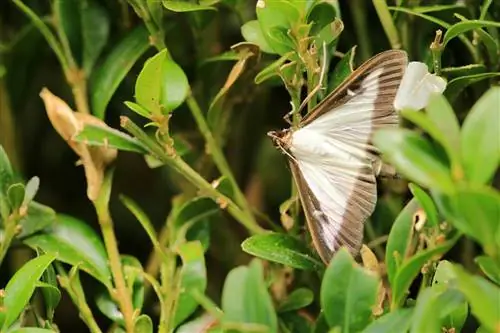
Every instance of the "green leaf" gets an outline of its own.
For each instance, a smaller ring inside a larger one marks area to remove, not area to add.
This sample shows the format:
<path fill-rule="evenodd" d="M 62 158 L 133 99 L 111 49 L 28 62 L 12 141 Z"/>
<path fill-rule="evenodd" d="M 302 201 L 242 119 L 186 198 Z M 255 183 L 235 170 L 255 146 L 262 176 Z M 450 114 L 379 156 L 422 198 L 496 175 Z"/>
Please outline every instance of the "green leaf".
<path fill-rule="evenodd" d="M 153 333 L 153 324 L 151 318 L 147 315 L 144 314 L 139 316 L 135 319 L 134 326 L 134 332 L 137 333 Z"/>
<path fill-rule="evenodd" d="M 460 22 L 455 24 L 448 28 L 444 36 L 443 41 L 443 47 L 445 47 L 450 40 L 465 32 L 476 29 L 484 27 L 495 27 L 500 28 L 500 23 L 491 21 L 477 20 L 467 20 L 469 21 Z"/>
<path fill-rule="evenodd" d="M 441 330 L 439 314 L 439 311 L 436 311 L 438 308 L 437 300 L 439 295 L 435 291 L 429 288 L 423 290 L 418 296 L 415 308 L 413 312 L 411 330 L 410 328 L 410 333 L 433 332 L 440 332 Z"/>
<path fill-rule="evenodd" d="M 499 138 L 500 128 L 500 114 L 497 109 L 500 103 L 500 87 L 492 87 L 475 103 L 464 122 L 462 129 L 461 142 L 462 148 L 461 152 L 466 175 L 468 180 L 475 183 L 483 184 L 491 180 L 500 163 L 500 142 Z"/>
<path fill-rule="evenodd" d="M 53 7 L 54 18 L 57 22 L 60 30 L 59 39 L 64 39 L 69 45 L 69 50 L 64 52 L 67 59 L 69 52 L 69 56 L 74 58 L 77 63 L 81 63 L 82 59 L 81 57 L 82 53 L 82 34 L 81 27 L 82 29 L 81 14 L 81 6 L 79 2 L 68 0 L 54 0 L 52 9 Z"/>
<path fill-rule="evenodd" d="M 416 12 L 421 13 L 426 13 L 444 11 L 455 11 L 461 9 L 465 9 L 466 7 L 462 4 L 457 4 L 453 5 L 434 5 L 420 6 L 412 7 L 411 9 Z"/>
<path fill-rule="evenodd" d="M 498 315 L 498 301 L 500 298 L 500 288 L 492 283 L 481 277 L 472 275 L 466 272 L 462 267 L 455 265 L 454 269 L 457 279 L 458 287 L 468 299 L 472 312 L 482 325 L 493 332 L 500 326 L 500 319 Z"/>
<path fill-rule="evenodd" d="M 95 63 L 101 53 L 107 42 L 109 35 L 110 24 L 109 17 L 107 12 L 100 3 L 94 0 L 84 0 L 79 2 L 81 19 L 81 30 L 83 46 L 83 68 L 86 74 L 90 74 Z"/>
<path fill-rule="evenodd" d="M 98 288 L 101 290 L 97 294 L 95 298 L 95 303 L 100 312 L 113 322 L 118 324 L 124 326 L 123 314 L 121 312 L 117 304 L 113 300 L 105 288 Z"/>
<path fill-rule="evenodd" d="M 487 277 L 492 281 L 499 285 L 500 285 L 500 264 L 493 259 L 493 258 L 486 256 L 483 255 L 475 258 L 475 262 L 476 262 Z"/>
<path fill-rule="evenodd" d="M 53 321 L 54 313 L 56 308 L 60 301 L 61 297 L 61 293 L 58 287 L 58 283 L 56 273 L 53 265 L 49 265 L 45 271 L 42 276 L 41 281 L 45 283 L 45 287 L 41 289 L 43 296 L 45 305 L 45 309 L 48 321 Z"/>
<path fill-rule="evenodd" d="M 434 124 L 444 139 L 444 141 L 440 142 L 446 150 L 449 157 L 452 163 L 459 163 L 460 157 L 459 150 L 460 152 L 460 127 L 455 114 L 451 106 L 447 101 L 445 97 L 440 94 L 436 94 L 430 98 L 428 105 L 426 108 L 426 112 L 429 118 Z"/>
<path fill-rule="evenodd" d="M 184 1 L 170 0 L 163 0 L 162 2 L 164 7 L 169 10 L 176 12 L 190 12 L 195 11 L 212 10 L 216 10 L 216 8 L 209 5 L 203 5 L 201 0 L 200 3 L 201 4 Z"/>
<path fill-rule="evenodd" d="M 275 76 L 281 75 L 280 74 L 280 67 L 290 60 L 292 53 L 287 53 L 282 56 L 278 59 L 267 66 L 258 73 L 255 77 L 254 81 L 256 84 L 260 84 L 265 81 Z"/>
<path fill-rule="evenodd" d="M 25 188 L 25 197 L 24 195 L 22 206 L 28 206 L 34 198 L 39 188 L 40 180 L 37 176 L 33 177 L 26 183 Z"/>
<path fill-rule="evenodd" d="M 416 199 L 412 199 L 399 214 L 391 228 L 387 242 L 385 262 L 387 267 L 387 273 L 390 284 L 393 285 L 397 272 L 403 263 L 411 253 L 411 249 L 413 241 L 414 229 L 414 218 L 415 214 L 420 208 L 418 201 Z"/>
<path fill-rule="evenodd" d="M 246 239 L 241 245 L 242 249 L 249 254 L 271 261 L 283 264 L 294 268 L 308 270 L 317 270 L 323 267 L 323 264 L 314 257 L 303 243 L 294 237 L 285 234 L 275 233 L 267 233 L 269 234 L 256 235 Z"/>
<path fill-rule="evenodd" d="M 310 289 L 304 288 L 300 288 L 292 291 L 282 303 L 278 306 L 278 311 L 282 313 L 301 309 L 309 305 L 313 302 L 314 298 L 314 294 Z"/>
<path fill-rule="evenodd" d="M 137 79 L 135 87 L 135 97 L 138 104 L 154 114 L 167 114 L 182 104 L 188 93 L 189 89 L 189 84 L 186 76 L 181 67 L 169 58 L 168 51 L 165 49 L 149 59 L 145 62 L 144 66 Z"/>
<path fill-rule="evenodd" d="M 412 318 L 414 309 L 412 308 L 400 308 L 388 313 L 377 319 L 369 325 L 363 331 L 363 333 L 375 333 L 398 332 L 407 332 L 409 329 L 412 322 Z"/>
<path fill-rule="evenodd" d="M 294 43 L 288 35 L 287 32 L 291 27 L 296 25 L 299 21 L 300 13 L 298 9 L 291 3 L 285 0 L 278 0 L 268 1 L 265 0 L 260 2 L 261 5 L 257 6 L 256 11 L 257 17 L 264 37 L 271 48 L 276 53 L 282 55 L 290 51 L 294 50 Z"/>
<path fill-rule="evenodd" d="M 412 282 L 420 272 L 421 268 L 428 262 L 435 259 L 433 258 L 439 257 L 451 249 L 460 237 L 460 233 L 446 242 L 435 247 L 418 252 L 403 263 L 397 271 L 396 275 L 391 285 L 392 289 L 392 308 L 399 306 L 403 301 L 407 295 Z"/>
<path fill-rule="evenodd" d="M 36 287 L 36 283 L 41 277 L 43 273 L 50 264 L 55 258 L 55 254 L 45 254 L 29 261 L 22 266 L 12 277 L 5 288 L 5 296 L 2 303 L 7 312 L 0 312 L 0 324 L 3 331 L 7 330 L 10 326 L 18 317 L 28 303 Z"/>
<path fill-rule="evenodd" d="M 9 329 L 8 333 L 53 333 L 56 331 L 49 329 L 40 328 L 34 327 L 21 327 L 23 328 L 18 328 L 11 331 Z"/>
<path fill-rule="evenodd" d="M 371 320 L 372 314 L 372 309 L 376 302 L 379 283 L 379 279 L 373 273 L 366 270 L 356 264 L 348 252 L 345 248 L 341 248 L 334 256 L 325 272 L 321 285 L 321 305 L 328 323 L 332 328 L 336 327 L 340 327 L 343 332 L 358 332 L 364 329 L 368 325 Z"/>
<path fill-rule="evenodd" d="M 480 187 L 478 188 L 467 188 L 458 190 L 456 194 L 451 199 L 451 212 L 445 211 L 449 221 L 458 229 L 472 237 L 482 245 L 485 252 L 493 256 L 500 254 L 499 248 L 500 246 L 500 237 L 498 237 L 500 230 L 500 226 L 497 219 L 500 215 L 500 194 L 489 187 Z"/>
<path fill-rule="evenodd" d="M 356 48 L 358 46 L 354 46 L 346 53 L 344 55 L 334 68 L 334 69 L 328 84 L 328 92 L 331 92 L 343 82 L 354 70 L 354 60 Z"/>
<path fill-rule="evenodd" d="M 51 208 L 33 201 L 28 205 L 27 211 L 27 215 L 23 216 L 19 223 L 21 227 L 21 231 L 16 235 L 16 238 L 20 239 L 36 233 L 45 229 L 55 224 L 56 222 L 56 212 Z"/>
<path fill-rule="evenodd" d="M 322 29 L 328 25 L 333 22 L 337 15 L 335 7 L 331 3 L 324 1 L 326 2 L 316 2 L 311 8 L 307 15 L 307 23 L 312 23 L 309 35 L 314 36 L 318 34 Z"/>
<path fill-rule="evenodd" d="M 204 249 L 199 241 L 195 241 L 182 244 L 176 249 L 176 251 L 182 259 L 182 266 L 180 270 L 180 277 L 179 288 L 180 292 L 178 296 L 177 306 L 174 317 L 174 326 L 178 325 L 193 313 L 196 309 L 198 305 L 197 301 L 192 297 L 191 292 L 194 290 L 204 293 L 207 286 L 207 275 L 204 254 Z"/>
<path fill-rule="evenodd" d="M 106 57 L 103 63 L 93 71 L 90 82 L 90 102 L 93 115 L 101 119 L 105 118 L 106 109 L 113 95 L 122 81 L 135 63 L 139 58 L 150 46 L 148 37 L 148 33 L 144 26 L 140 25 L 125 36 L 112 50 Z"/>
<path fill-rule="evenodd" d="M 21 183 L 17 183 L 10 185 L 7 190 L 7 195 L 11 209 L 14 210 L 18 210 L 21 206 L 22 205 L 25 194 L 25 186 Z"/>
<path fill-rule="evenodd" d="M 149 111 L 144 108 L 138 104 L 129 101 L 125 101 L 124 103 L 128 108 L 136 113 L 141 116 L 145 118 L 149 119 L 151 115 L 150 115 Z"/>
<path fill-rule="evenodd" d="M 199 240 L 202 244 L 205 250 L 208 248 L 210 237 L 210 223 L 213 218 L 216 217 L 220 210 L 218 206 L 212 199 L 205 197 L 197 197 L 183 203 L 177 207 L 177 210 L 172 212 L 172 233 L 176 240 L 181 243 L 187 240 L 190 241 Z"/>
<path fill-rule="evenodd" d="M 268 43 L 263 33 L 260 25 L 257 20 L 251 20 L 242 25 L 241 29 L 241 33 L 244 39 L 248 42 L 258 45 L 262 52 L 273 54 L 276 53 L 271 47 Z"/>
<path fill-rule="evenodd" d="M 409 186 L 410 190 L 420 205 L 424 210 L 426 214 L 427 219 L 430 223 L 431 226 L 438 226 L 439 222 L 438 217 L 438 212 L 436 207 L 432 199 L 429 194 L 428 194 L 422 189 L 415 184 L 411 183 Z"/>
<path fill-rule="evenodd" d="M 411 131 L 403 129 L 382 129 L 375 132 L 373 140 L 375 144 L 389 162 L 397 168 L 397 170 L 410 180 L 415 182 L 425 187 L 438 189 L 444 193 L 453 191 L 454 183 L 450 176 L 450 171 L 446 164 L 439 159 L 434 148 L 427 141 L 417 134 Z"/>
<path fill-rule="evenodd" d="M 452 102 L 456 99 L 461 92 L 468 86 L 486 79 L 488 79 L 500 76 L 500 73 L 496 72 L 487 72 L 489 73 L 484 73 L 469 75 L 458 77 L 448 82 L 446 89 L 444 93 L 448 100 Z"/>
<path fill-rule="evenodd" d="M 475 74 L 480 74 L 486 72 L 486 66 L 483 64 L 471 64 L 467 65 L 454 67 L 449 67 L 443 68 L 441 69 L 441 73 L 449 79 Z"/>
<path fill-rule="evenodd" d="M 99 146 L 109 148 L 113 148 L 124 151 L 136 152 L 142 154 L 147 154 L 148 150 L 140 141 L 118 130 L 112 128 L 87 124 L 80 132 L 73 137 L 73 140 L 79 142 L 84 143 L 90 146 Z"/>
<path fill-rule="evenodd" d="M 277 317 L 274 308 L 272 300 L 269 294 L 264 280 L 262 263 L 255 258 L 248 267 L 242 266 L 235 268 L 229 272 L 225 281 L 222 294 L 222 309 L 224 313 L 224 317 L 223 322 L 230 322 L 260 324 L 267 328 L 266 332 L 278 333 L 278 328 Z"/>
<path fill-rule="evenodd" d="M 107 286 L 111 286 L 111 274 L 108 267 L 108 261 L 105 249 L 100 238 L 93 229 L 83 222 L 67 215 L 57 214 L 57 221 L 50 232 L 41 234 L 35 234 L 23 240 L 24 243 L 34 249 L 41 248 L 45 253 L 57 253 L 57 260 L 76 266 L 83 270 Z"/>

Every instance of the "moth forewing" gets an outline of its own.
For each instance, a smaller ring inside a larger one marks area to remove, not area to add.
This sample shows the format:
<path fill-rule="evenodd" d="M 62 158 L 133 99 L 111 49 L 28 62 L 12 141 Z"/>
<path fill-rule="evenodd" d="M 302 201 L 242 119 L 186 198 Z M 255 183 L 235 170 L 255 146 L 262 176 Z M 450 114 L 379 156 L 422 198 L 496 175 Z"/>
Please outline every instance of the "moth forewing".
<path fill-rule="evenodd" d="M 315 248 L 324 262 L 328 263 L 332 256 L 343 245 L 354 255 L 358 252 L 362 244 L 364 222 L 373 212 L 377 199 L 375 174 L 380 170 L 378 153 L 371 143 L 373 132 L 379 128 L 398 125 L 398 117 L 393 107 L 393 102 L 407 63 L 406 53 L 402 51 L 387 51 L 373 57 L 357 69 L 335 90 L 300 122 L 298 129 L 290 129 L 276 132 L 271 136 L 276 146 L 285 152 L 289 160 L 293 176 L 299 191 L 300 198 Z"/>

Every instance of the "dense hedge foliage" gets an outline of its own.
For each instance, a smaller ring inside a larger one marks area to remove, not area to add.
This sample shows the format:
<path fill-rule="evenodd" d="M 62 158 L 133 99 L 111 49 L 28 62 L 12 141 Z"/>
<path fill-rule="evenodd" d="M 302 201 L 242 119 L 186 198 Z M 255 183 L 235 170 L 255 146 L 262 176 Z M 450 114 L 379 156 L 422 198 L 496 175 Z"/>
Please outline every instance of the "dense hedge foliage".
<path fill-rule="evenodd" d="M 500 199 L 498 169 L 500 162 L 500 3 L 496 1 L 272 0 L 162 0 L 9 0 L 0 4 L 0 288 L 0 332 L 191 332 L 500 332 Z M 341 248 L 327 266 L 322 262 L 311 243 L 285 157 L 274 147 L 265 132 L 287 126 L 282 117 L 288 113 L 294 125 L 368 58 L 385 49 L 404 49 L 411 60 L 425 63 L 431 73 L 447 80 L 444 94 L 434 94 L 424 110 L 403 109 L 401 128 L 377 130 L 372 140 L 386 161 L 395 167 L 400 177 L 379 179 L 377 208 L 365 226 L 364 245 L 358 258 Z"/>

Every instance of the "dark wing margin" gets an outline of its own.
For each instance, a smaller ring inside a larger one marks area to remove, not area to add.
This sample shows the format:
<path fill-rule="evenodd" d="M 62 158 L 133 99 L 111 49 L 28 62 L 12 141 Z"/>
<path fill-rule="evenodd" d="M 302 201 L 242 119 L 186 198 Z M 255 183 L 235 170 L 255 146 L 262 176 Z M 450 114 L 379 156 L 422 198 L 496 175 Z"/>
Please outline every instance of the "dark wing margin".
<path fill-rule="evenodd" d="M 374 118 L 374 127 L 379 127 L 387 124 L 398 123 L 398 118 L 393 107 L 393 103 L 395 96 L 408 62 L 407 52 L 399 50 L 389 50 L 380 53 L 374 56 L 357 68 L 351 75 L 326 97 L 309 113 L 304 117 L 298 127 L 305 126 L 324 114 L 334 109 L 347 103 L 352 97 L 349 93 L 350 90 L 356 94 L 362 93 L 359 90 L 364 79 L 372 72 L 382 67 L 383 71 L 379 79 L 379 87 L 380 93 L 375 103 Z"/>

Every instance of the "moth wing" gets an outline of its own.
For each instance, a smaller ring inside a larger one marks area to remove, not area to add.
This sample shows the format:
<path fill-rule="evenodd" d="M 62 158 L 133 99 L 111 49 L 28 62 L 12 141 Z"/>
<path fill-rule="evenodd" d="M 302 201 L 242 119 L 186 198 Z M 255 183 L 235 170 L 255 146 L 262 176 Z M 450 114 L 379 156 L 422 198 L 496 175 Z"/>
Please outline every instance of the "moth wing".
<path fill-rule="evenodd" d="M 349 78 L 302 121 L 299 129 L 292 134 L 290 150 L 293 156 L 291 167 L 296 182 L 300 189 L 302 203 L 314 244 L 323 260 L 327 263 L 333 254 L 342 246 L 346 246 L 352 254 L 356 254 L 362 243 L 364 222 L 372 213 L 376 205 L 377 195 L 376 181 L 372 165 L 378 161 L 378 153 L 371 143 L 371 137 L 376 129 L 398 125 L 399 118 L 392 105 L 407 64 L 406 52 L 398 51 L 386 51 L 372 58 L 355 71 L 353 76 Z"/>

